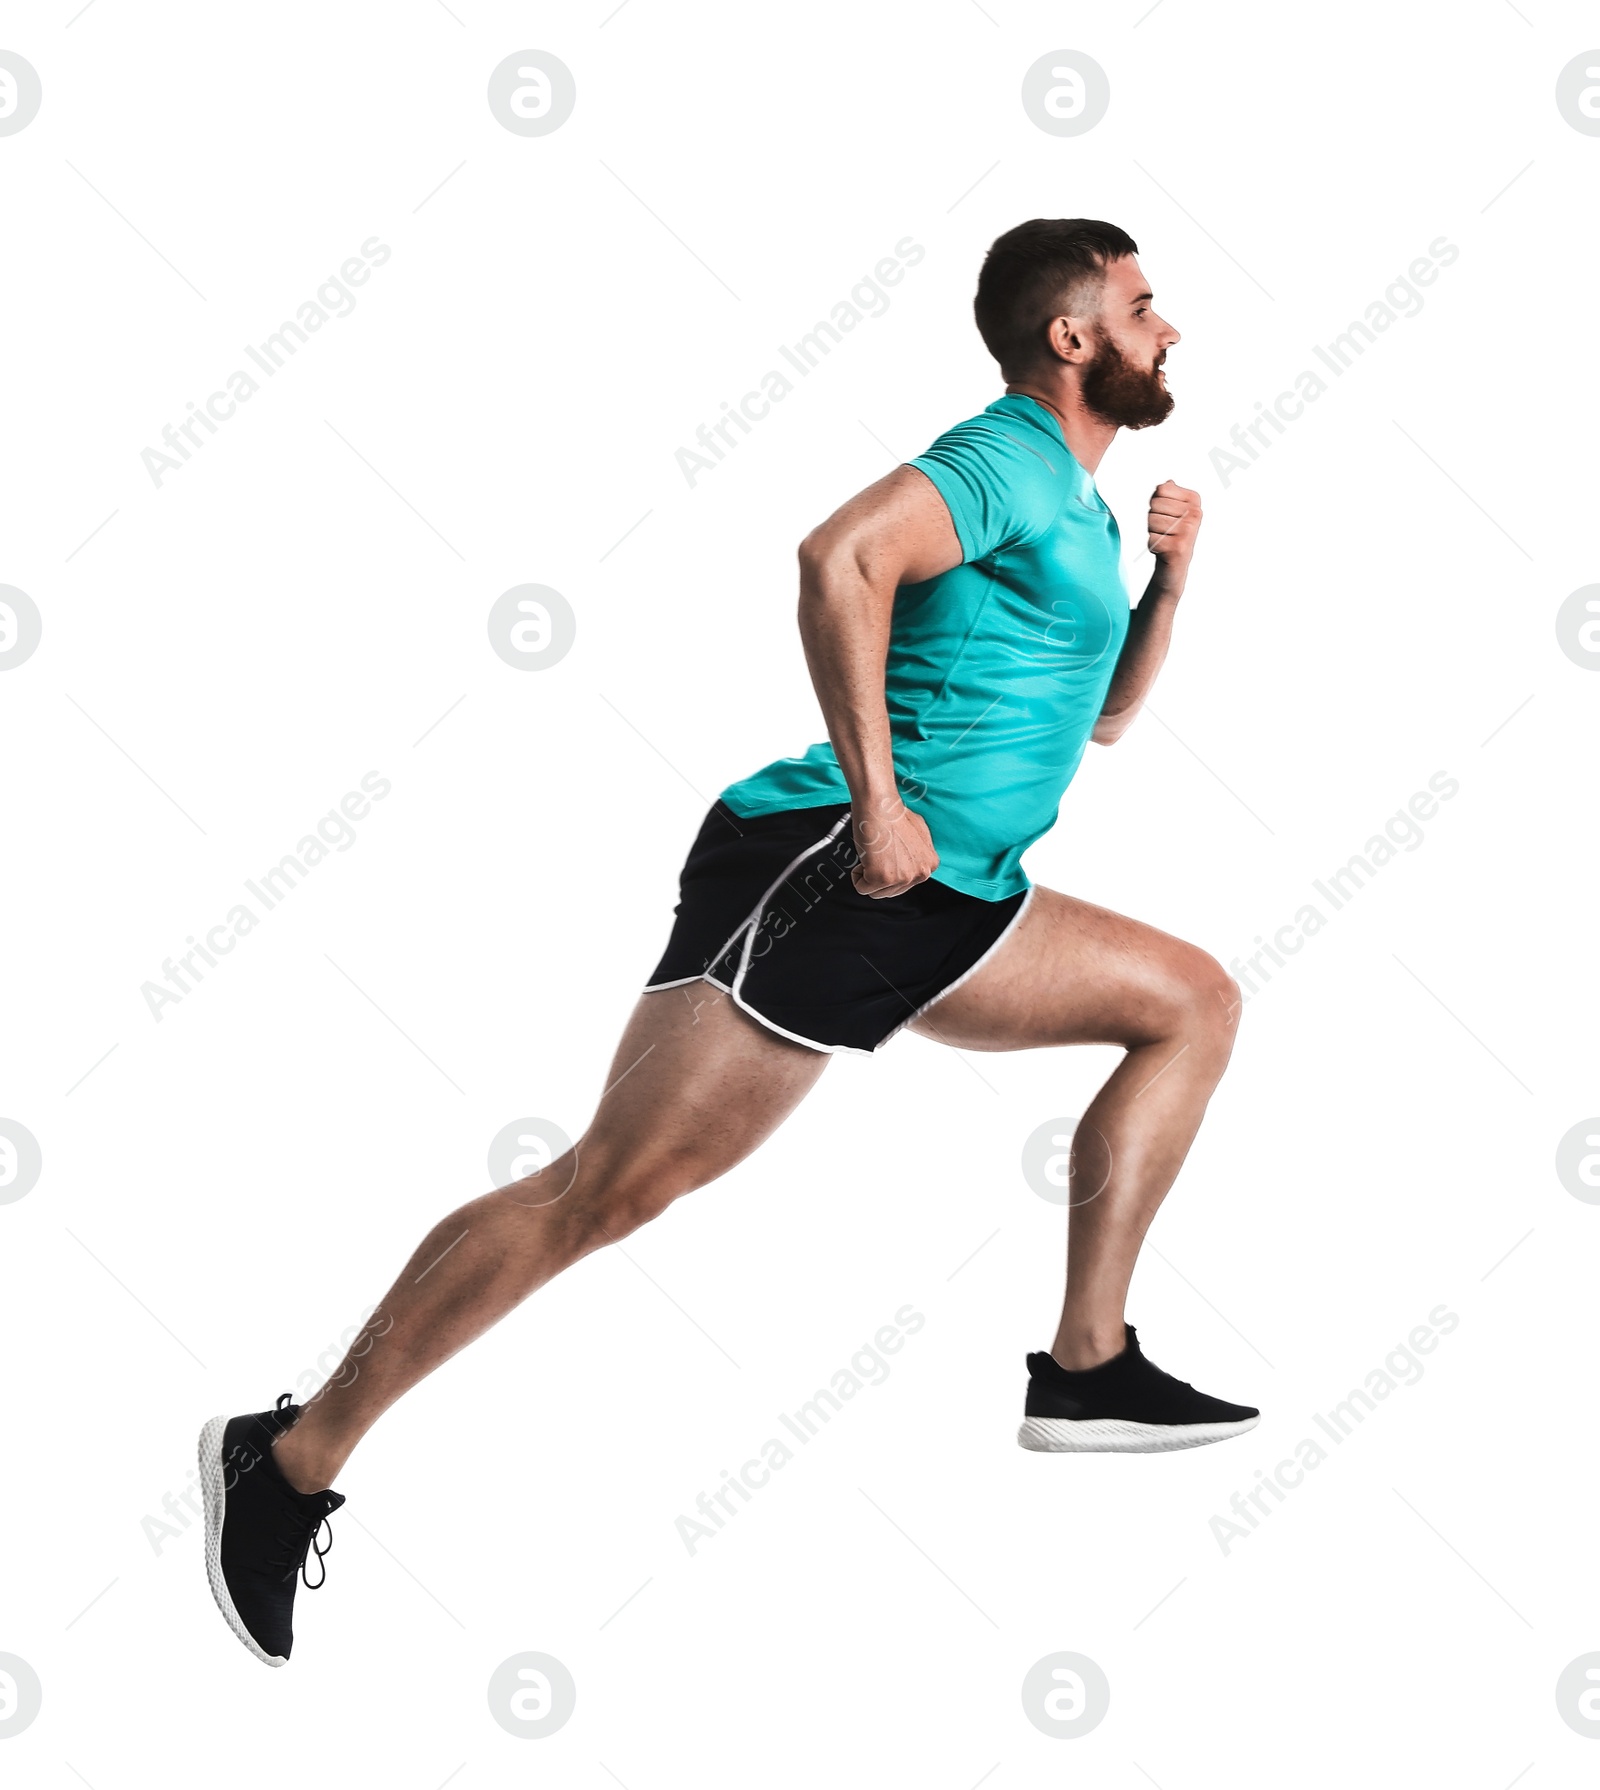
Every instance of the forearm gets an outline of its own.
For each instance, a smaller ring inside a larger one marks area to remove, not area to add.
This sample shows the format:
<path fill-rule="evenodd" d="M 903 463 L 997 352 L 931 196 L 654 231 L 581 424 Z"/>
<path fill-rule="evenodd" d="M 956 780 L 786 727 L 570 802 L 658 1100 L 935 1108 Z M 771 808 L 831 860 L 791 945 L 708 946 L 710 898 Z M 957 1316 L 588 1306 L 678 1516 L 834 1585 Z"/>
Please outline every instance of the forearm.
<path fill-rule="evenodd" d="M 807 663 L 832 745 L 855 807 L 860 811 L 898 803 L 884 681 L 893 593 L 879 589 L 851 554 L 802 559 L 799 626 Z"/>
<path fill-rule="evenodd" d="M 1166 658 L 1183 583 L 1182 576 L 1174 577 L 1159 567 L 1131 616 L 1129 630 L 1092 738 L 1105 745 L 1114 742 L 1131 722 L 1145 700 Z"/>

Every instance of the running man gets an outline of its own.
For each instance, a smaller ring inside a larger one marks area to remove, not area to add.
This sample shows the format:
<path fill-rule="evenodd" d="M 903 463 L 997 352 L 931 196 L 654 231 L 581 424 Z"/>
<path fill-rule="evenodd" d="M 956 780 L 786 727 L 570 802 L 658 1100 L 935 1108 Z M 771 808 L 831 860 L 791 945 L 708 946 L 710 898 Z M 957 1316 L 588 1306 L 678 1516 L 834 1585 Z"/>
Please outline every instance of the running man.
<path fill-rule="evenodd" d="M 1161 1451 L 1209 1443 L 1254 1427 L 1258 1411 L 1197 1393 L 1145 1358 L 1123 1307 L 1138 1249 L 1191 1144 L 1234 1042 L 1240 992 L 1212 956 L 1159 930 L 1029 882 L 1019 859 L 1051 825 L 1088 742 L 1115 743 L 1138 712 L 1164 659 L 1202 517 L 1198 495 L 1169 481 L 1155 489 L 1146 526 L 1155 572 L 1132 612 L 1120 573 L 1120 532 L 1092 477 L 1119 429 L 1158 425 L 1173 408 L 1162 367 L 1179 333 L 1159 316 L 1127 233 L 1095 220 L 1032 220 L 1000 236 L 986 256 L 975 297 L 976 325 L 1005 378 L 1005 395 L 844 505 L 800 544 L 799 627 L 829 739 L 729 786 L 713 806 L 690 850 L 668 946 L 627 1024 L 594 1119 L 578 1145 L 537 1174 L 471 1200 L 426 1236 L 335 1374 L 307 1405 L 208 1422 L 200 1440 L 211 1589 L 236 1636 L 267 1665 L 288 1660 L 295 1587 L 343 1495 L 329 1489 L 362 1436 L 396 1400 L 565 1268 L 724 1174 L 774 1133 L 838 1051 L 874 1052 L 903 1028 L 968 1051 L 1115 1043 L 1126 1053 L 1081 1118 L 1071 1156 L 1066 1297 L 1050 1351 L 1031 1354 L 1020 1444 L 1037 1451 Z"/>

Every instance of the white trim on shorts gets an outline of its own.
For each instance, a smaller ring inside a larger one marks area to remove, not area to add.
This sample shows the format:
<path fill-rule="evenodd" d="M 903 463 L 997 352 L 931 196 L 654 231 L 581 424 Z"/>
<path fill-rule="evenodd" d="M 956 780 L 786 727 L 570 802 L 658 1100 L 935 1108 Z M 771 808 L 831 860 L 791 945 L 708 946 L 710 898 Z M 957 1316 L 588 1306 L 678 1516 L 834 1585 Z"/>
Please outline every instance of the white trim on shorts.
<path fill-rule="evenodd" d="M 900 1022 L 872 1048 L 823 1043 L 784 1028 L 750 1005 L 740 992 L 750 965 L 756 926 L 776 890 L 803 861 L 833 841 L 852 817 L 848 811 L 825 836 L 798 854 L 765 891 L 763 897 L 711 961 L 717 964 L 744 934 L 739 966 L 731 988 L 706 973 L 665 982 L 647 984 L 643 992 L 657 992 L 705 981 L 731 997 L 739 1009 L 775 1035 L 825 1054 L 855 1054 L 871 1056 L 974 974 L 1009 940 L 1031 903 L 1035 888 L 1030 884 L 1019 907 L 999 936 L 971 966 Z"/>
<path fill-rule="evenodd" d="M 756 905 L 710 961 L 714 964 L 722 960 L 744 934 L 745 940 L 733 985 L 729 987 L 707 973 L 666 982 L 647 984 L 642 992 L 658 992 L 703 980 L 731 997 L 739 1008 L 768 1029 L 792 1041 L 822 1052 L 849 1051 L 859 1054 L 873 1054 L 858 1047 L 828 1045 L 788 1032 L 745 1003 L 739 992 L 748 965 L 754 938 L 754 930 L 773 895 L 790 874 L 808 858 L 832 842 L 849 822 L 851 816 L 848 809 L 826 834 L 796 855 L 766 889 Z"/>
<path fill-rule="evenodd" d="M 732 993 L 729 988 L 707 973 L 662 982 L 648 983 L 641 992 L 659 992 L 690 985 L 702 981 L 708 982 L 725 994 Z"/>
<path fill-rule="evenodd" d="M 1024 893 L 1023 901 L 1002 932 L 978 959 L 965 971 L 919 1007 L 881 1041 L 879 1048 L 928 1011 L 946 996 L 959 988 L 989 960 L 1012 935 L 1030 906 L 1036 887 L 1030 884 Z"/>

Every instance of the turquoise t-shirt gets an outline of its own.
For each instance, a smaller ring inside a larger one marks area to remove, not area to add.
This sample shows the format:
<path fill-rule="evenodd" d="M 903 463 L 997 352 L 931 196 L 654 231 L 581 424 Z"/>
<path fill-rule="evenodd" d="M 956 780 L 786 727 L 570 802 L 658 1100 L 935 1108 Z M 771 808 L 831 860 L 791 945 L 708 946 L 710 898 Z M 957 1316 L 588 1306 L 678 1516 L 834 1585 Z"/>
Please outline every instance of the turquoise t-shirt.
<path fill-rule="evenodd" d="M 1088 474 L 1069 452 L 1053 414 L 1031 398 L 1009 394 L 947 432 L 910 464 L 930 478 L 949 510 L 962 551 L 962 563 L 928 581 L 900 586 L 894 600 L 886 668 L 886 695 L 896 776 L 905 804 L 924 818 L 941 859 L 934 879 L 980 899 L 1001 900 L 1030 886 L 1019 858 L 1052 824 L 1101 711 L 1129 625 L 1129 602 L 1121 574 L 1119 527 Z M 740 817 L 851 799 L 831 744 L 822 742 L 727 787 L 720 797 Z"/>

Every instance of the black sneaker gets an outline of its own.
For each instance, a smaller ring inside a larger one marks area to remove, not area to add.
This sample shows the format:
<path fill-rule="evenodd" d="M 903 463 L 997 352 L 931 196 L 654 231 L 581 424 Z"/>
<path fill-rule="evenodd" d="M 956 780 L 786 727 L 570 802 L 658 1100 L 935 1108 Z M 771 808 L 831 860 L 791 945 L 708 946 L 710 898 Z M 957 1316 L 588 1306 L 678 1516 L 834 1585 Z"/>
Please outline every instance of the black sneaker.
<path fill-rule="evenodd" d="M 296 1423 L 301 1412 L 285 1392 L 273 1411 L 236 1417 L 216 1416 L 203 1427 L 199 1443 L 199 1470 L 204 1493 L 207 1573 L 214 1599 L 236 1637 L 261 1661 L 275 1667 L 287 1663 L 293 1643 L 292 1618 L 297 1576 L 312 1590 L 323 1584 L 326 1569 L 314 1584 L 304 1573 L 313 1552 L 320 1562 L 331 1547 L 331 1525 L 326 1547 L 317 1538 L 329 1515 L 346 1501 L 337 1491 L 296 1492 L 273 1459 L 272 1442 Z"/>
<path fill-rule="evenodd" d="M 1091 1370 L 1067 1371 L 1048 1352 L 1027 1355 L 1030 1378 L 1018 1443 L 1026 1449 L 1043 1452 L 1160 1452 L 1194 1447 L 1232 1437 L 1257 1426 L 1259 1410 L 1215 1399 L 1164 1373 L 1142 1354 L 1133 1325 L 1126 1325 L 1126 1350 Z"/>

